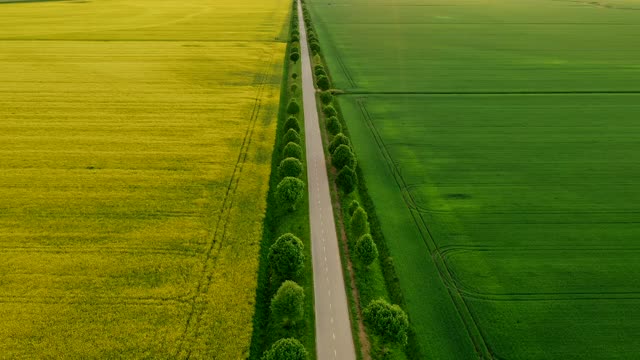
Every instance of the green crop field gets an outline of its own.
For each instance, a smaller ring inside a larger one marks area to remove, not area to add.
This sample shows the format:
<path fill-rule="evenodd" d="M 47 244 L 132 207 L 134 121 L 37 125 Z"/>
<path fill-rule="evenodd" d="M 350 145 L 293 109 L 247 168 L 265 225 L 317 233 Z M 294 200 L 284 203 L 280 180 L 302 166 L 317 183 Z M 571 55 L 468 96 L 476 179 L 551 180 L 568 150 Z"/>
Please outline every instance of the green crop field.
<path fill-rule="evenodd" d="M 237 359 L 247 357 L 251 335 L 259 251 L 275 130 L 290 1 L 137 0 L 0 3 L 0 358 L 136 359 L 211 358 Z"/>
<path fill-rule="evenodd" d="M 640 204 L 640 4 L 637 0 L 573 1 L 533 0 L 364 1 L 360 0 L 321 1 L 307 0 L 337 89 L 345 91 L 339 100 L 404 291 L 407 309 L 424 357 L 438 359 L 494 358 L 499 359 L 634 359 L 640 351 L 640 277 Z"/>

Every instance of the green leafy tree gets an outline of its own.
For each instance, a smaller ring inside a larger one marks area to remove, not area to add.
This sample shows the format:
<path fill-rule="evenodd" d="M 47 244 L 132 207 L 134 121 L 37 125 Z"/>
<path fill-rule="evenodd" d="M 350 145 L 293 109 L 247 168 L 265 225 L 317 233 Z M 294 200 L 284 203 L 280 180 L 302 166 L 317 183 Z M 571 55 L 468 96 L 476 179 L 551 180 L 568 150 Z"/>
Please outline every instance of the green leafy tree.
<path fill-rule="evenodd" d="M 295 210 L 295 206 L 302 198 L 304 193 L 305 187 L 303 181 L 297 178 L 293 177 L 284 177 L 276 187 L 276 197 L 279 203 L 282 207 L 290 210 L 291 211 Z"/>
<path fill-rule="evenodd" d="M 377 247 L 370 234 L 365 234 L 359 238 L 356 244 L 355 251 L 358 258 L 367 266 L 374 262 L 378 256 L 378 252 Z"/>
<path fill-rule="evenodd" d="M 279 237 L 274 244 L 270 246 L 268 257 L 269 263 L 274 272 L 275 276 L 279 279 L 286 280 L 290 280 L 296 277 L 303 268 L 305 257 L 303 252 L 304 248 L 302 241 L 291 233 L 286 233 Z"/>
<path fill-rule="evenodd" d="M 286 143 L 292 142 L 298 144 L 300 144 L 301 138 L 298 132 L 294 129 L 289 129 L 285 134 L 283 137 L 283 142 Z"/>
<path fill-rule="evenodd" d="M 298 53 L 299 55 L 300 51 L 299 48 L 296 46 L 292 46 L 290 50 L 290 53 Z"/>
<path fill-rule="evenodd" d="M 322 103 L 326 105 L 330 104 L 333 100 L 333 95 L 328 91 L 324 91 L 320 93 L 320 98 Z"/>
<path fill-rule="evenodd" d="M 275 342 L 270 349 L 263 354 L 262 360 L 308 360 L 308 354 L 306 350 L 302 344 L 297 339 L 291 338 L 284 338 L 286 339 L 281 339 Z"/>
<path fill-rule="evenodd" d="M 298 43 L 300 39 L 298 34 L 292 34 L 291 37 L 291 42 L 294 43 Z"/>
<path fill-rule="evenodd" d="M 302 160 L 302 148 L 297 144 L 292 142 L 288 142 L 285 146 L 283 150 L 283 158 L 288 158 L 290 157 Z"/>
<path fill-rule="evenodd" d="M 319 76 L 316 81 L 317 87 L 324 91 L 325 91 L 329 90 L 331 86 L 329 81 L 328 77 L 324 76 Z"/>
<path fill-rule="evenodd" d="M 332 140 L 329 145 L 329 149 L 330 153 L 332 153 L 341 145 L 345 145 L 350 147 L 351 145 L 349 138 L 345 135 L 341 133 L 337 133 Z"/>
<path fill-rule="evenodd" d="M 327 120 L 327 129 L 331 135 L 336 135 L 340 133 L 342 129 L 341 125 L 338 118 L 334 116 L 335 117 L 329 117 Z"/>
<path fill-rule="evenodd" d="M 327 73 L 323 70 L 321 71 L 320 71 L 315 74 L 316 76 L 316 78 L 324 77 L 328 77 Z"/>
<path fill-rule="evenodd" d="M 297 79 L 298 75 L 297 73 L 293 72 L 291 76 L 293 80 L 294 79 Z"/>
<path fill-rule="evenodd" d="M 321 49 L 320 44 L 318 41 L 311 41 L 309 44 L 309 46 L 314 54 L 319 54 L 321 53 Z"/>
<path fill-rule="evenodd" d="M 274 316 L 281 321 L 284 326 L 294 325 L 298 321 L 302 320 L 304 313 L 304 297 L 305 297 L 303 288 L 293 281 L 289 280 L 285 280 L 282 284 L 272 299 L 271 304 L 271 311 Z"/>
<path fill-rule="evenodd" d="M 323 65 L 321 64 L 316 64 L 314 67 L 314 73 L 317 77 L 319 72 L 325 72 L 325 69 Z"/>
<path fill-rule="evenodd" d="M 297 99 L 291 99 L 287 107 L 287 113 L 291 115 L 297 115 L 300 111 L 300 107 L 296 100 Z"/>
<path fill-rule="evenodd" d="M 359 202 L 357 200 L 353 200 L 350 204 L 348 210 L 350 216 L 353 216 L 354 213 L 360 206 Z"/>
<path fill-rule="evenodd" d="M 350 229 L 354 239 L 358 239 L 369 232 L 368 216 L 365 210 L 361 207 L 359 207 L 352 216 L 350 220 Z"/>
<path fill-rule="evenodd" d="M 288 130 L 293 129 L 298 132 L 300 132 L 300 126 L 298 120 L 295 116 L 289 116 L 285 122 L 284 127 L 285 134 Z"/>
<path fill-rule="evenodd" d="M 357 176 L 354 170 L 348 166 L 346 166 L 339 171 L 336 180 L 338 186 L 345 194 L 349 194 L 354 191 L 357 185 Z"/>
<path fill-rule="evenodd" d="M 336 168 L 336 169 L 340 170 L 346 166 L 348 166 L 353 169 L 356 164 L 356 159 L 354 154 L 349 146 L 343 144 L 343 145 L 338 146 L 332 154 L 332 163 Z"/>
<path fill-rule="evenodd" d="M 386 345 L 396 344 L 402 346 L 406 345 L 408 338 L 407 334 L 409 327 L 408 315 L 397 305 L 392 305 L 381 299 L 372 301 L 364 310 L 363 315 L 364 321 L 371 330 L 381 338 Z M 382 352 L 386 352 L 385 348 Z"/>
<path fill-rule="evenodd" d="M 303 167 L 302 163 L 299 159 L 293 158 L 286 158 L 281 161 L 278 167 L 278 173 L 281 178 L 290 177 L 299 177 L 303 171 Z"/>
<path fill-rule="evenodd" d="M 296 52 L 292 52 L 289 57 L 292 62 L 297 63 L 297 62 L 300 58 L 300 54 Z"/>
<path fill-rule="evenodd" d="M 328 117 L 332 117 L 337 116 L 337 111 L 332 105 L 328 105 L 323 107 L 323 113 Z"/>

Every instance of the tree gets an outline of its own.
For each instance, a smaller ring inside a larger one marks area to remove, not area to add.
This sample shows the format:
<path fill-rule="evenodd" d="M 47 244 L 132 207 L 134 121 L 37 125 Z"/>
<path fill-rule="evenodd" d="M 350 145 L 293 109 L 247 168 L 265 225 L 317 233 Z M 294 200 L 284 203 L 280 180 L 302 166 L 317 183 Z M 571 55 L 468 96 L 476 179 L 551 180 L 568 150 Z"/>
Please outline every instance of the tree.
<path fill-rule="evenodd" d="M 269 263 L 275 274 L 278 279 L 287 280 L 293 279 L 303 269 L 305 257 L 303 252 L 304 248 L 302 241 L 291 233 L 286 233 L 279 237 L 271 247 L 270 246 L 268 257 Z"/>
<path fill-rule="evenodd" d="M 378 252 L 377 247 L 370 234 L 365 234 L 359 238 L 356 244 L 355 251 L 358 258 L 368 267 L 378 256 Z"/>
<path fill-rule="evenodd" d="M 335 150 L 332 155 L 332 163 L 336 168 L 336 169 L 340 170 L 346 166 L 348 166 L 353 169 L 356 164 L 356 159 L 354 154 L 349 146 L 343 144 L 343 145 L 338 146 Z"/>
<path fill-rule="evenodd" d="M 287 109 L 287 113 L 291 115 L 297 115 L 300 111 L 300 107 L 297 102 L 296 99 L 291 99 L 291 100 L 288 105 Z"/>
<path fill-rule="evenodd" d="M 276 187 L 276 197 L 279 203 L 283 208 L 287 208 L 291 211 L 295 210 L 295 206 L 302 198 L 304 193 L 305 187 L 304 183 L 300 179 L 293 177 L 284 177 Z"/>
<path fill-rule="evenodd" d="M 292 62 L 297 63 L 297 62 L 300 58 L 300 54 L 296 52 L 292 52 L 289 57 Z"/>
<path fill-rule="evenodd" d="M 313 53 L 319 54 L 321 53 L 321 49 L 320 44 L 318 41 L 312 40 L 309 44 L 309 46 L 311 49 Z"/>
<path fill-rule="evenodd" d="M 296 43 L 299 42 L 300 38 L 299 40 L 299 35 L 294 33 L 292 33 L 291 37 L 291 41 L 292 43 Z"/>
<path fill-rule="evenodd" d="M 293 74 L 292 72 L 292 77 L 293 79 L 297 79 L 298 75 L 298 74 L 294 72 Z"/>
<path fill-rule="evenodd" d="M 329 150 L 332 154 L 340 145 L 345 145 L 350 147 L 351 145 L 350 141 L 348 137 L 341 133 L 338 133 L 332 140 L 329 145 Z"/>
<path fill-rule="evenodd" d="M 291 338 L 284 338 L 286 339 L 281 339 L 275 342 L 269 350 L 265 352 L 261 360 L 307 360 L 308 356 L 307 352 L 303 345 L 297 339 Z"/>
<path fill-rule="evenodd" d="M 305 297 L 303 288 L 296 283 L 290 280 L 286 280 L 280 287 L 274 296 L 271 301 L 271 311 L 274 316 L 282 321 L 285 326 L 296 323 L 298 321 L 302 320 L 304 313 L 304 297 Z"/>
<path fill-rule="evenodd" d="M 297 53 L 299 54 L 300 52 L 298 47 L 296 46 L 292 46 L 290 50 L 290 53 Z"/>
<path fill-rule="evenodd" d="M 284 147 L 283 152 L 283 158 L 288 158 L 290 157 L 302 160 L 302 149 L 298 144 L 291 142 L 290 142 Z"/>
<path fill-rule="evenodd" d="M 283 138 L 283 142 L 286 143 L 292 142 L 298 144 L 300 143 L 301 139 L 301 138 L 298 132 L 294 129 L 289 129 L 285 134 Z"/>
<path fill-rule="evenodd" d="M 368 216 L 365 210 L 360 206 L 354 213 L 351 217 L 350 222 L 350 229 L 354 239 L 358 239 L 369 232 Z"/>
<path fill-rule="evenodd" d="M 329 81 L 328 77 L 324 76 L 319 76 L 316 83 L 318 87 L 319 88 L 324 91 L 328 90 L 330 87 L 331 86 Z"/>
<path fill-rule="evenodd" d="M 290 116 L 285 122 L 284 126 L 284 130 L 286 133 L 289 129 L 293 129 L 297 131 L 298 132 L 300 131 L 300 127 L 298 121 L 298 119 L 294 116 Z"/>
<path fill-rule="evenodd" d="M 349 194 L 354 191 L 357 185 L 357 176 L 354 170 L 350 166 L 346 166 L 339 171 L 336 180 L 337 185 L 343 190 L 345 194 Z"/>
<path fill-rule="evenodd" d="M 327 129 L 331 135 L 336 135 L 340 133 L 342 129 L 341 130 L 341 125 L 338 118 L 334 116 L 335 117 L 329 117 L 327 120 Z"/>
<path fill-rule="evenodd" d="M 359 202 L 357 200 L 353 200 L 350 204 L 348 210 L 350 216 L 353 216 L 354 213 L 360 206 Z"/>
<path fill-rule="evenodd" d="M 318 73 L 321 72 L 325 72 L 325 69 L 323 65 L 321 64 L 316 64 L 314 67 L 314 72 L 317 77 L 318 75 Z"/>
<path fill-rule="evenodd" d="M 408 339 L 407 334 L 409 326 L 408 315 L 397 305 L 392 305 L 381 299 L 372 301 L 364 310 L 363 313 L 364 320 L 368 327 L 376 334 L 381 337 L 382 341 L 386 344 L 397 344 L 402 346 L 406 345 Z"/>
<path fill-rule="evenodd" d="M 323 107 L 323 113 L 328 117 L 332 117 L 337 115 L 337 111 L 336 110 L 332 105 L 328 105 Z"/>
<path fill-rule="evenodd" d="M 333 95 L 328 91 L 324 91 L 320 93 L 320 98 L 322 103 L 326 105 L 327 105 L 331 103 L 333 99 Z"/>
<path fill-rule="evenodd" d="M 278 167 L 278 173 L 281 178 L 290 177 L 299 177 L 302 172 L 303 168 L 302 162 L 298 159 L 294 158 L 284 158 L 280 163 Z"/>
<path fill-rule="evenodd" d="M 326 72 L 323 70 L 315 73 L 317 79 L 318 78 L 322 76 L 326 77 L 328 76 Z"/>

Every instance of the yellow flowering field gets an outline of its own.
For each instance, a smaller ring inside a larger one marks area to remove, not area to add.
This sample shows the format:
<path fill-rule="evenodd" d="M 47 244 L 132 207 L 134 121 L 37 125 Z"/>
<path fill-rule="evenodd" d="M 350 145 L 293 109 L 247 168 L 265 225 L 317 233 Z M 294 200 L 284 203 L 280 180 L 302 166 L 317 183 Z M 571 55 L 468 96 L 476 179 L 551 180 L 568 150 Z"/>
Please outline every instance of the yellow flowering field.
<path fill-rule="evenodd" d="M 237 359 L 247 356 L 251 335 L 259 249 L 277 115 L 289 0 L 91 0 L 12 3 L 0 3 L 0 358 L 26 358 Z"/>

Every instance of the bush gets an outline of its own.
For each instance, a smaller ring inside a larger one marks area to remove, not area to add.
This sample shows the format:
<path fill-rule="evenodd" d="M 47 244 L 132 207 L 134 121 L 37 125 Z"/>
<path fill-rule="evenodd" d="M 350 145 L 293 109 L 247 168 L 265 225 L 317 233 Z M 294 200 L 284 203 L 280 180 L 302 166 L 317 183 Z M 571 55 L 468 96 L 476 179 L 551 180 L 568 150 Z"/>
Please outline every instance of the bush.
<path fill-rule="evenodd" d="M 341 145 L 346 145 L 350 147 L 351 145 L 350 141 L 348 137 L 341 133 L 337 133 L 332 140 L 329 145 L 329 150 L 332 155 L 334 151 Z"/>
<path fill-rule="evenodd" d="M 370 234 L 365 234 L 357 241 L 355 249 L 356 254 L 358 258 L 362 261 L 364 265 L 369 266 L 378 256 L 378 252 L 377 247 Z"/>
<path fill-rule="evenodd" d="M 299 35 L 295 34 L 292 34 L 291 37 L 291 41 L 292 43 L 296 43 L 300 41 Z"/>
<path fill-rule="evenodd" d="M 343 144 L 343 145 L 338 146 L 335 150 L 332 155 L 332 163 L 336 168 L 336 169 L 340 170 L 346 166 L 353 168 L 355 168 L 356 163 L 356 159 L 354 154 L 349 146 Z"/>
<path fill-rule="evenodd" d="M 292 46 L 290 50 L 290 53 L 297 53 L 299 54 L 300 52 L 298 47 L 296 46 Z"/>
<path fill-rule="evenodd" d="M 359 202 L 357 200 L 353 200 L 350 204 L 348 210 L 349 215 L 352 216 L 353 216 L 354 213 L 360 206 Z"/>
<path fill-rule="evenodd" d="M 296 100 L 297 99 L 291 99 L 287 107 L 287 113 L 291 115 L 297 115 L 300 111 L 300 107 Z"/>
<path fill-rule="evenodd" d="M 331 135 L 336 135 L 340 133 L 342 129 L 341 130 L 341 125 L 337 117 L 329 117 L 327 121 L 327 129 Z"/>
<path fill-rule="evenodd" d="M 290 88 L 292 94 L 295 95 L 297 94 L 298 86 L 297 84 L 292 84 Z"/>
<path fill-rule="evenodd" d="M 283 158 L 288 158 L 290 157 L 302 160 L 302 149 L 298 144 L 291 142 L 284 147 L 283 152 Z"/>
<path fill-rule="evenodd" d="M 350 220 L 350 229 L 354 239 L 359 239 L 365 234 L 369 233 L 368 217 L 366 211 L 362 207 L 358 207 L 355 211 Z"/>
<path fill-rule="evenodd" d="M 282 160 L 278 167 L 278 173 L 281 178 L 290 177 L 299 177 L 303 170 L 302 162 L 298 159 L 294 158 L 286 158 Z"/>
<path fill-rule="evenodd" d="M 294 72 L 291 76 L 292 76 L 292 79 L 297 79 L 298 75 L 298 74 Z"/>
<path fill-rule="evenodd" d="M 333 99 L 333 95 L 328 91 L 324 91 L 320 93 L 320 98 L 321 102 L 325 105 L 327 105 L 331 103 Z"/>
<path fill-rule="evenodd" d="M 300 54 L 295 52 L 292 52 L 289 57 L 292 62 L 297 63 L 297 62 L 300 58 Z"/>
<path fill-rule="evenodd" d="M 303 198 L 305 187 L 304 183 L 300 179 L 293 177 L 284 177 L 276 187 L 276 198 L 279 204 L 284 208 L 290 211 L 294 211 L 297 203 Z"/>
<path fill-rule="evenodd" d="M 289 129 L 285 134 L 283 138 L 283 143 L 288 143 L 292 142 L 298 144 L 300 144 L 301 138 L 298 132 L 294 129 Z"/>
<path fill-rule="evenodd" d="M 298 133 L 300 130 L 300 128 L 298 120 L 295 116 L 290 116 L 285 122 L 284 127 L 284 131 L 286 132 L 291 129 L 293 129 L 297 131 Z"/>
<path fill-rule="evenodd" d="M 354 170 L 348 166 L 346 166 L 341 170 L 339 171 L 336 180 L 336 184 L 343 190 L 346 195 L 354 191 L 357 185 L 357 176 Z"/>
<path fill-rule="evenodd" d="M 294 324 L 298 321 L 302 320 L 304 313 L 304 297 L 305 297 L 303 288 L 296 283 L 290 280 L 286 280 L 280 287 L 272 299 L 270 308 L 272 313 L 276 318 L 280 319 L 282 324 L 286 326 L 290 324 Z"/>
<path fill-rule="evenodd" d="M 328 77 L 324 76 L 319 76 L 317 79 L 316 83 L 318 87 L 319 88 L 324 91 L 328 91 L 331 86 Z"/>
<path fill-rule="evenodd" d="M 316 64 L 314 67 L 314 73 L 317 75 L 319 71 L 320 71 L 324 72 L 325 70 L 324 66 L 321 64 Z"/>
<path fill-rule="evenodd" d="M 291 338 L 284 338 L 286 339 L 281 339 L 275 342 L 269 350 L 265 352 L 261 360 L 307 360 L 308 356 L 307 352 L 303 345 L 297 339 Z"/>
<path fill-rule="evenodd" d="M 401 346 L 406 345 L 408 339 L 407 334 L 409 327 L 409 322 L 406 313 L 397 305 L 391 305 L 382 299 L 378 299 L 371 302 L 363 311 L 363 318 L 368 327 L 376 334 L 381 337 L 384 343 L 389 344 L 397 344 Z"/>
<path fill-rule="evenodd" d="M 331 105 L 329 105 L 323 107 L 323 113 L 328 117 L 330 117 L 337 116 L 337 112 L 335 108 Z"/>

